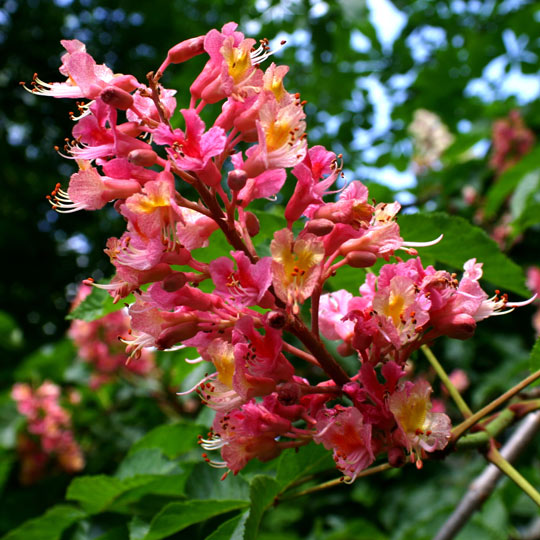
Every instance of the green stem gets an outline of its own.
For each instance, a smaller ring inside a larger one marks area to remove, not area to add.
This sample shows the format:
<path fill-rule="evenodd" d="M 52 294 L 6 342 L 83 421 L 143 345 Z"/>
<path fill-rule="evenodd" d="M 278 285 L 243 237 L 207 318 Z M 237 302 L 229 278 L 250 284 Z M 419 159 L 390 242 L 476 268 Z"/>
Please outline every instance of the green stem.
<path fill-rule="evenodd" d="M 540 507 L 540 494 L 497 450 L 493 443 L 487 455 L 487 459 L 501 470 L 506 475 L 512 480 Z"/>
<path fill-rule="evenodd" d="M 456 446 L 459 449 L 479 448 L 487 445 L 491 438 L 495 438 L 513 422 L 516 416 L 514 411 L 510 409 L 505 409 L 481 431 L 467 435 L 458 440 Z"/>
<path fill-rule="evenodd" d="M 446 372 L 433 353 L 427 345 L 422 345 L 421 349 L 424 354 L 445 386 L 464 418 L 471 417 L 473 413 L 466 403 L 457 389 L 451 381 Z"/>
<path fill-rule="evenodd" d="M 524 388 L 536 380 L 540 378 L 540 370 L 538 370 L 490 403 L 462 422 L 452 430 L 452 441 L 454 442 L 458 440 L 463 434 L 466 431 L 480 420 L 519 392 Z"/>
<path fill-rule="evenodd" d="M 280 497 L 278 502 L 299 497 L 324 490 L 344 483 L 344 476 L 326 482 L 297 492 Z M 363 477 L 369 476 L 393 468 L 388 462 L 380 465 L 372 467 L 360 472 L 356 477 L 357 479 Z"/>

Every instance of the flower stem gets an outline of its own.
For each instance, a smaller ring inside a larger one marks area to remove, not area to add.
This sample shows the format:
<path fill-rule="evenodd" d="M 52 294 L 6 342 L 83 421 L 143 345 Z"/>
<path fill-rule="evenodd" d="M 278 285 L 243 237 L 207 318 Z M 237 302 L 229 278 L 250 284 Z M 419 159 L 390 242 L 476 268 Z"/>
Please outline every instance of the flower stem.
<path fill-rule="evenodd" d="M 487 455 L 487 459 L 496 466 L 513 481 L 540 507 L 540 494 L 499 452 L 493 442 Z"/>
<path fill-rule="evenodd" d="M 451 381 L 446 372 L 433 353 L 427 345 L 422 345 L 421 349 L 424 354 L 447 389 L 450 395 L 465 419 L 473 415 L 472 411 L 466 403 L 457 389 Z"/>
<path fill-rule="evenodd" d="M 295 498 L 314 493 L 343 484 L 346 477 L 343 476 L 315 486 L 280 497 L 279 502 Z M 392 468 L 392 466 L 388 463 L 383 463 L 383 464 L 366 469 L 358 474 L 356 478 L 366 477 Z"/>
<path fill-rule="evenodd" d="M 536 380 L 540 378 L 540 370 L 538 370 L 490 403 L 462 422 L 452 430 L 452 441 L 456 442 L 463 434 L 466 431 L 480 420 L 509 399 L 518 393 L 527 386 Z"/>
<path fill-rule="evenodd" d="M 349 377 L 342 367 L 328 351 L 318 337 L 315 336 L 305 325 L 302 320 L 296 317 L 293 322 L 285 328 L 297 337 L 317 360 L 322 368 L 334 381 L 339 387 L 351 381 Z"/>

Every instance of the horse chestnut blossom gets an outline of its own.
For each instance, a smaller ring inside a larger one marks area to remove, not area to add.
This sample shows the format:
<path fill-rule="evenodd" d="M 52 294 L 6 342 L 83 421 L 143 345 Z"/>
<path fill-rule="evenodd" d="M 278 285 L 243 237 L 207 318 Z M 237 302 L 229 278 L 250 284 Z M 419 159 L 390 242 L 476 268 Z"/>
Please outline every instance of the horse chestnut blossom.
<path fill-rule="evenodd" d="M 36 389 L 25 383 L 16 383 L 12 389 L 11 396 L 16 403 L 18 411 L 26 418 L 26 426 L 24 431 L 19 434 L 17 442 L 17 449 L 21 462 L 20 480 L 24 484 L 30 484 L 37 481 L 45 475 L 47 467 L 52 463 L 56 464 L 63 470 L 69 473 L 75 473 L 84 468 L 85 462 L 82 452 L 73 435 L 71 424 L 71 415 L 59 403 L 61 391 L 58 386 L 49 381 L 45 381 Z"/>
<path fill-rule="evenodd" d="M 161 66 L 142 83 L 130 75 L 117 75 L 97 64 L 76 39 L 61 42 L 67 51 L 60 70 L 69 79 L 62 83 L 34 82 L 34 94 L 91 100 L 82 104 L 65 155 L 78 165 L 66 189 L 58 184 L 48 199 L 58 212 L 97 210 L 111 202 L 127 225 L 120 238 L 110 238 L 105 249 L 115 270 L 109 285 L 85 282 L 107 290 L 116 303 L 133 293 L 136 299 L 129 308 L 131 332 L 124 336 L 132 367 L 144 359 L 149 346 L 163 350 L 194 347 L 208 374 L 193 388 L 216 415 L 210 432 L 199 440 L 208 464 L 236 474 L 252 459 L 271 460 L 287 448 L 297 448 L 313 441 L 331 451 L 337 467 L 350 482 L 382 455 L 398 467 L 408 458 L 419 465 L 431 452 L 444 450 L 450 438 L 451 422 L 446 414 L 432 410 L 430 384 L 421 378 L 412 381 L 403 368 L 413 352 L 443 335 L 462 340 L 472 336 L 479 321 L 517 307 L 501 294 L 489 298 L 481 287 L 482 264 L 471 258 L 460 281 L 451 273 L 423 265 L 420 257 L 403 261 L 397 254 L 416 257 L 424 244 L 403 240 L 396 218 L 400 203 L 371 201 L 366 185 L 356 179 L 339 186 L 343 178 L 343 158 L 320 145 L 310 146 L 302 96 L 286 89 L 287 66 L 263 65 L 273 53 L 266 38 L 258 46 L 231 22 L 202 36 L 190 38 L 173 46 Z M 165 70 L 200 55 L 207 61 L 189 89 L 167 89 L 159 83 Z M 385 263 L 377 274 L 369 272 L 356 291 L 335 290 L 342 267 L 369 268 L 382 259 Z M 254 200 L 285 198 L 284 223 L 269 232 L 266 216 L 257 212 Z M 333 341 L 340 355 L 354 356 L 354 368 L 344 368 L 321 338 Z M 210 262 L 204 255 L 208 246 L 222 249 Z M 184 100 L 178 112 L 176 98 Z"/>
<path fill-rule="evenodd" d="M 78 356 L 84 361 L 91 365 L 92 371 L 90 379 L 90 387 L 94 389 L 111 380 L 124 370 L 142 376 L 151 372 L 154 367 L 153 353 L 147 349 L 142 350 L 138 357 L 130 360 L 122 343 L 118 340 L 118 336 L 127 336 L 129 329 L 129 317 L 122 311 L 116 311 L 94 321 L 89 322 L 81 320 L 74 320 L 67 332 L 77 348 Z M 72 309 L 78 306 L 91 292 L 92 288 L 88 285 L 82 284 L 79 288 L 77 295 L 72 304 Z"/>

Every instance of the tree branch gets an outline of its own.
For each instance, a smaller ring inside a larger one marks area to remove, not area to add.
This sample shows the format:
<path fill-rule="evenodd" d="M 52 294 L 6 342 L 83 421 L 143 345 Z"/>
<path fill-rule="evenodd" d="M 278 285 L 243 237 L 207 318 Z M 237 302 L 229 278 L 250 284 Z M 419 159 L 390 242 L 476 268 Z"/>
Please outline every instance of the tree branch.
<path fill-rule="evenodd" d="M 452 540 L 465 525 L 474 513 L 491 494 L 503 473 L 494 465 L 490 464 L 479 477 L 470 484 L 468 491 L 454 511 L 435 536 L 434 540 Z M 501 450 L 502 456 L 509 462 L 515 461 L 540 429 L 540 411 L 536 411 L 523 419 L 507 442 Z"/>

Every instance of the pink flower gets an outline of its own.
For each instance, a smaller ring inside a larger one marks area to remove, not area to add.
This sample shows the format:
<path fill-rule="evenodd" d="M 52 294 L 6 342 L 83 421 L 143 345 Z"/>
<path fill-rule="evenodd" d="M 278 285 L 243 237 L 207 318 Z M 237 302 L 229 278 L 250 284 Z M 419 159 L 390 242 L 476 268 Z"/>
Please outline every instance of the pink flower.
<path fill-rule="evenodd" d="M 249 148 L 246 153 L 247 157 L 244 168 L 249 177 L 254 177 L 269 169 L 275 169 L 283 167 L 291 167 L 302 161 L 306 155 L 307 145 L 304 135 L 305 127 L 305 114 L 301 106 L 297 101 L 281 107 L 276 101 L 269 101 L 262 105 L 259 112 L 259 120 L 257 124 L 258 144 Z"/>
<path fill-rule="evenodd" d="M 371 425 L 364 424 L 362 415 L 356 407 L 345 407 L 337 405 L 332 409 L 322 409 L 317 416 L 316 433 L 312 439 L 319 444 L 323 444 L 325 448 L 333 451 L 333 456 L 337 466 L 352 482 L 360 472 L 370 465 L 375 459 L 371 445 Z"/>
<path fill-rule="evenodd" d="M 86 51 L 85 45 L 77 40 L 62 40 L 61 43 L 67 52 L 62 57 L 62 65 L 59 71 L 67 77 L 67 81 L 62 83 L 47 83 L 35 78 L 32 92 L 41 95 L 51 96 L 59 98 L 81 98 L 96 99 L 103 89 L 111 85 L 130 92 L 138 88 L 138 83 L 132 75 L 115 75 L 106 65 L 97 65 L 95 61 Z"/>
<path fill-rule="evenodd" d="M 221 449 L 222 463 L 206 458 L 209 463 L 215 467 L 227 468 L 236 475 L 252 458 L 257 458 L 261 461 L 267 461 L 276 457 L 281 451 L 277 438 L 281 435 L 285 435 L 292 427 L 290 421 L 270 412 L 261 404 L 251 401 L 239 408 L 225 413 L 218 413 L 214 421 L 212 438 L 208 439 L 202 439 L 202 447 L 207 450 Z"/>
<path fill-rule="evenodd" d="M 272 281 L 271 268 L 272 261 L 271 257 L 265 257 L 252 264 L 244 253 L 236 251 L 231 253 L 239 270 L 234 271 L 234 262 L 225 257 L 221 257 L 211 262 L 209 266 L 210 275 L 216 287 L 214 292 L 222 297 L 225 301 L 242 307 L 258 305 L 265 295 Z"/>
<path fill-rule="evenodd" d="M 161 125 L 154 132 L 154 139 L 157 144 L 169 144 L 168 152 L 171 157 L 180 168 L 197 172 L 203 181 L 210 186 L 216 186 L 221 180 L 221 175 L 211 158 L 220 154 L 224 151 L 227 139 L 223 128 L 214 126 L 206 133 L 204 123 L 194 109 L 182 109 L 181 112 L 184 117 L 186 125 L 185 133 L 178 128 L 171 132 L 168 127 Z"/>
<path fill-rule="evenodd" d="M 294 241 L 293 233 L 288 229 L 283 229 L 275 233 L 270 247 L 273 260 L 272 265 L 273 283 L 277 296 L 293 308 L 293 312 L 297 313 L 299 309 L 298 305 L 311 295 L 319 277 L 321 269 L 320 264 L 323 260 L 324 250 L 322 242 L 310 233 Z"/>
<path fill-rule="evenodd" d="M 397 421 L 401 434 L 401 441 L 409 451 L 417 453 L 417 462 L 424 452 L 431 452 L 444 449 L 450 440 L 451 422 L 447 414 L 430 412 L 431 407 L 430 396 L 432 390 L 428 382 L 423 379 L 415 383 L 407 382 L 403 387 L 392 394 L 389 398 L 389 406 Z"/>
<path fill-rule="evenodd" d="M 237 393 L 247 400 L 257 396 L 262 396 L 273 392 L 278 383 L 290 380 L 294 373 L 294 369 L 287 359 L 281 354 L 282 344 L 281 332 L 268 327 L 264 327 L 265 335 L 261 335 L 255 328 L 252 317 L 244 317 L 237 322 L 233 335 L 235 366 L 233 380 L 233 386 Z"/>

